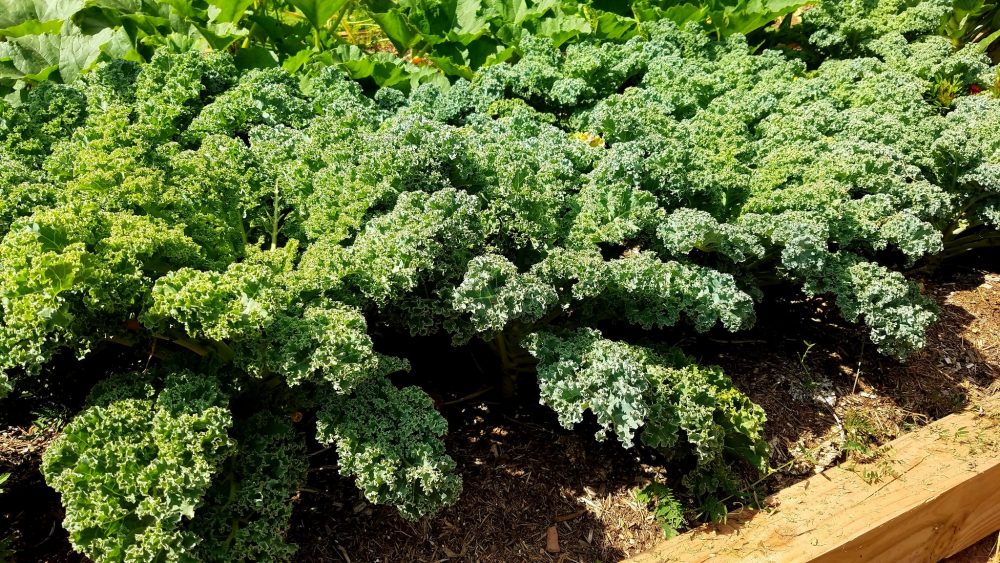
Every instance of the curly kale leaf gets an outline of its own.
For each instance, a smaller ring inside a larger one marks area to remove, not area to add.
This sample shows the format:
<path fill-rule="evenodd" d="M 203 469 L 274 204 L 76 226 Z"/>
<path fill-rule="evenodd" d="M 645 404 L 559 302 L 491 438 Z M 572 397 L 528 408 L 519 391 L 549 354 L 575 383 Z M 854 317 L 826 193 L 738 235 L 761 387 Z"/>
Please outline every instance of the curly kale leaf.
<path fill-rule="evenodd" d="M 185 561 L 194 558 L 199 535 L 190 524 L 233 445 L 228 433 L 232 423 L 227 399 L 212 376 L 182 371 L 166 374 L 162 390 L 153 398 L 149 388 L 130 386 L 134 394 L 130 398 L 118 386 L 106 386 L 116 394 L 113 398 L 93 397 L 94 404 L 77 416 L 45 453 L 42 467 L 47 483 L 60 493 L 67 513 L 63 523 L 75 548 L 96 561 Z"/>
<path fill-rule="evenodd" d="M 265 373 L 269 370 L 281 375 L 289 385 L 295 386 L 307 381 L 324 382 L 338 393 L 347 393 L 367 379 L 381 375 L 380 367 L 384 359 L 374 352 L 365 317 L 357 309 L 337 303 L 307 306 L 300 316 L 280 314 L 266 326 L 264 341 L 245 344 L 238 349 L 237 363 L 244 366 L 248 373 Z"/>
<path fill-rule="evenodd" d="M 308 468 L 304 438 L 296 432 L 288 418 L 262 410 L 246 420 L 236 422 L 234 435 L 235 451 L 226 462 L 224 472 L 205 495 L 204 504 L 197 511 L 193 524 L 201 540 L 195 549 L 197 559 L 205 561 L 287 561 L 292 559 L 297 546 L 286 543 L 285 536 L 289 528 L 293 507 L 291 499 L 305 482 Z"/>
<path fill-rule="evenodd" d="M 466 264 L 480 244 L 479 213 L 480 205 L 476 198 L 463 191 L 447 188 L 428 195 L 422 192 L 407 192 L 401 195 L 393 209 L 369 222 L 350 248 L 351 271 L 349 279 L 361 293 L 376 303 L 381 304 L 414 289 L 420 281 L 432 279 L 436 276 L 452 275 Z"/>
<path fill-rule="evenodd" d="M 434 512 L 456 500 L 461 490 L 461 478 L 454 474 L 455 462 L 447 455 L 440 439 L 447 431 L 447 421 L 434 409 L 432 399 L 416 387 L 397 389 L 386 378 L 379 378 L 359 387 L 350 395 L 330 399 L 318 413 L 317 436 L 320 442 L 337 445 L 341 474 L 355 478 L 358 486 L 370 502 L 395 506 L 405 518 L 415 519 Z"/>
<path fill-rule="evenodd" d="M 760 468 L 766 467 L 766 447 L 763 440 L 764 412 L 732 386 L 732 382 L 717 368 L 701 368 L 676 351 L 661 353 L 649 348 L 606 339 L 595 329 L 580 329 L 564 334 L 540 332 L 529 336 L 526 343 L 529 351 L 539 360 L 538 375 L 542 402 L 556 411 L 562 424 L 568 427 L 582 421 L 584 411 L 590 410 L 603 428 L 597 435 L 602 440 L 606 432 L 614 432 L 624 446 L 630 447 L 639 431 L 643 442 L 673 455 L 682 455 L 692 449 L 700 466 L 710 466 L 725 455 L 739 457 Z"/>
<path fill-rule="evenodd" d="M 91 205 L 70 205 L 48 208 L 18 220 L 0 241 L 0 371 L 18 367 L 34 373 L 58 350 L 69 348 L 81 356 L 86 354 L 94 342 L 122 331 L 125 319 L 138 314 L 147 297 L 154 278 L 170 268 L 201 262 L 198 247 L 181 230 L 146 216 L 104 212 Z"/>
<path fill-rule="evenodd" d="M 205 271 L 188 268 L 176 269 L 157 279 L 151 293 L 150 304 L 142 313 L 143 323 L 166 332 L 177 326 L 191 337 L 220 341 L 250 337 L 259 333 L 269 320 L 286 307 L 290 298 L 282 281 L 292 269 L 295 244 L 281 249 L 269 251 L 255 251 L 244 262 L 234 262 L 223 272 Z"/>

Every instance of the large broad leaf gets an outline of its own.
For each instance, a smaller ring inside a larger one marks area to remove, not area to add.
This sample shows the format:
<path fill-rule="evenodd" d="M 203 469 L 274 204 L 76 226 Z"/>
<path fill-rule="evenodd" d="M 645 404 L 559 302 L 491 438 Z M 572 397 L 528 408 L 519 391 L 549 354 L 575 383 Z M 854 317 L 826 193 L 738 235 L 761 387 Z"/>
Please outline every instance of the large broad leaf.
<path fill-rule="evenodd" d="M 263 47 L 257 46 L 253 46 L 240 49 L 235 56 L 234 62 L 239 69 L 268 68 L 278 66 L 278 60 L 276 55 L 271 51 Z"/>
<path fill-rule="evenodd" d="M 630 3 L 619 0 L 592 0 L 589 4 L 596 9 L 605 12 L 616 14 L 620 16 L 628 17 L 632 16 L 632 13 Z"/>
<path fill-rule="evenodd" d="M 210 13 L 215 23 L 230 23 L 237 22 L 242 18 L 246 11 L 253 2 L 253 0 L 209 0 L 209 3 L 215 10 L 210 9 Z"/>
<path fill-rule="evenodd" d="M 141 0 L 89 0 L 88 5 L 90 7 L 94 7 L 105 8 L 111 10 L 128 13 L 140 11 L 143 6 Z"/>
<path fill-rule="evenodd" d="M 590 25 L 590 22 L 582 15 L 559 12 L 553 16 L 540 20 L 536 30 L 536 34 L 551 38 L 557 47 L 574 37 L 590 34 L 593 30 Z"/>
<path fill-rule="evenodd" d="M 380 87 L 393 87 L 406 91 L 421 83 L 433 82 L 448 87 L 448 78 L 436 69 L 431 67 L 421 67 L 406 62 L 388 53 L 367 53 L 353 45 L 340 45 L 335 48 L 319 54 L 316 59 L 326 64 L 339 66 L 353 79 L 359 80 L 366 79 L 371 80 Z"/>
<path fill-rule="evenodd" d="M 488 20 L 486 14 L 482 13 L 483 8 L 480 0 L 458 0 L 455 13 L 456 25 L 455 32 L 460 35 L 467 36 L 475 35 L 478 36 L 488 29 Z"/>
<path fill-rule="evenodd" d="M 228 49 L 230 45 L 246 36 L 247 31 L 233 24 L 225 23 L 227 24 L 220 24 L 204 26 L 195 24 L 194 26 L 202 37 L 209 45 L 213 50 L 222 51 Z"/>
<path fill-rule="evenodd" d="M 430 59 L 435 65 L 448 75 L 461 77 L 469 80 L 473 78 L 474 70 L 492 63 L 506 51 L 510 49 L 488 37 L 484 37 L 466 44 L 450 42 L 436 45 L 433 54 Z"/>
<path fill-rule="evenodd" d="M 708 8 L 703 5 L 688 3 L 677 4 L 666 8 L 660 8 L 647 1 L 640 1 L 633 4 L 633 11 L 636 18 L 640 21 L 655 21 L 661 19 L 668 19 L 680 25 L 688 22 L 697 21 L 703 21 L 707 16 Z"/>
<path fill-rule="evenodd" d="M 59 64 L 60 36 L 53 34 L 44 34 L 10 39 L 0 43 L 0 77 L 9 78 L 29 78 L 33 76 L 47 75 L 57 69 Z"/>
<path fill-rule="evenodd" d="M 457 16 L 458 5 L 457 0 L 442 0 L 426 1 L 401 2 L 400 13 L 404 14 L 409 24 L 420 31 L 424 35 L 431 39 L 441 37 L 458 27 Z M 463 9 L 464 17 L 468 17 L 467 10 L 470 8 L 466 5 Z"/>
<path fill-rule="evenodd" d="M 109 58 L 130 60 L 137 62 L 143 62 L 143 56 L 137 51 L 132 39 L 124 28 L 119 27 L 115 30 L 111 39 L 102 46 L 102 50 Z"/>
<path fill-rule="evenodd" d="M 175 14 L 189 20 L 200 21 L 199 15 L 200 9 L 190 0 L 157 0 L 160 4 L 171 7 Z"/>
<path fill-rule="evenodd" d="M 490 17 L 494 17 L 492 0 L 484 6 L 482 0 L 401 0 L 397 3 L 382 1 L 374 1 L 367 4 L 370 14 L 400 52 L 419 46 L 423 49 L 447 41 L 468 44 L 489 32 Z"/>
<path fill-rule="evenodd" d="M 307 63 L 308 63 L 313 54 L 313 51 L 309 49 L 304 49 L 284 59 L 281 65 L 286 71 L 294 74 Z"/>
<path fill-rule="evenodd" d="M 290 0 L 290 3 L 303 13 L 307 20 L 317 29 L 322 29 L 329 20 L 347 5 L 350 0 Z"/>
<path fill-rule="evenodd" d="M 401 13 L 399 9 L 393 9 L 389 11 L 381 13 L 370 13 L 371 16 L 394 45 L 398 51 L 404 52 L 412 48 L 420 41 L 422 37 L 419 31 L 409 23 L 406 17 Z"/>
<path fill-rule="evenodd" d="M 776 19 L 792 12 L 808 2 L 800 0 L 747 0 L 734 5 L 725 5 L 712 10 L 709 14 L 710 25 L 723 37 L 735 33 L 747 34 L 772 22 Z"/>
<path fill-rule="evenodd" d="M 67 19 L 84 7 L 85 0 L 0 0 L 0 28 L 14 27 L 28 21 L 33 20 L 44 22 Z"/>
<path fill-rule="evenodd" d="M 76 79 L 80 73 L 93 65 L 101 54 L 103 46 L 111 41 L 115 34 L 113 30 L 106 29 L 94 35 L 82 34 L 78 28 L 68 22 L 63 26 L 61 34 L 43 34 L 12 38 L 0 43 L 0 62 L 6 63 L 0 73 L 3 77 L 36 80 L 47 78 L 54 70 L 59 69 L 59 75 L 64 82 L 70 82 Z"/>
<path fill-rule="evenodd" d="M 77 32 L 64 32 L 61 38 L 59 53 L 59 68 L 60 76 L 64 82 L 70 82 L 76 80 L 80 73 L 88 69 L 95 63 L 102 52 L 102 47 L 114 37 L 114 30 L 106 29 L 101 32 L 93 35 L 87 35 Z"/>
<path fill-rule="evenodd" d="M 638 26 L 636 20 L 630 17 L 625 17 L 614 13 L 604 12 L 590 22 L 594 28 L 594 35 L 599 38 L 607 40 L 626 40 L 635 36 L 638 32 Z"/>

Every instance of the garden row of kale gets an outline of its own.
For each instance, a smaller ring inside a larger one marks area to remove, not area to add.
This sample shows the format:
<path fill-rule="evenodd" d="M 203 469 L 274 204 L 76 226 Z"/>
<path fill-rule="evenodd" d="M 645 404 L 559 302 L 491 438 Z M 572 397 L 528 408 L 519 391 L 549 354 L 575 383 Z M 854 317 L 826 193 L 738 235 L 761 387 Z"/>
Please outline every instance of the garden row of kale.
<path fill-rule="evenodd" d="M 756 303 L 773 291 L 828 296 L 846 320 L 863 324 L 880 351 L 903 359 L 921 347 L 935 309 L 902 270 L 998 241 L 1000 213 L 1000 102 L 997 70 L 975 42 L 959 48 L 937 32 L 947 4 L 887 2 L 861 19 L 821 7 L 803 13 L 804 24 L 780 32 L 805 35 L 796 48 L 757 50 L 740 34 L 718 41 L 698 27 L 649 21 L 628 41 L 579 40 L 557 48 L 549 38 L 523 37 L 516 60 L 483 68 L 466 80 L 368 92 L 335 67 L 295 78 L 282 68 L 239 70 L 226 52 L 158 52 L 149 63 L 104 62 L 69 86 L 46 81 L 24 90 L 20 106 L 0 102 L 0 386 L 7 402 L 23 400 L 22 390 L 61 384 L 54 358 L 115 358 L 93 373 L 89 402 L 46 453 L 42 470 L 66 508 L 65 526 L 75 548 L 95 561 L 282 560 L 295 552 L 284 540 L 293 497 L 307 472 L 306 433 L 337 449 L 341 473 L 352 478 L 370 501 L 396 506 L 405 517 L 420 518 L 456 500 L 462 485 L 441 440 L 448 426 L 420 387 L 399 388 L 388 376 L 408 369 L 407 359 L 383 355 L 372 342 L 374 334 L 449 335 L 456 348 L 480 338 L 491 346 L 506 390 L 514 392 L 517 381 L 536 377 L 541 399 L 569 427 L 589 412 L 627 448 L 639 441 L 685 471 L 674 494 L 711 517 L 742 491 L 734 463 L 767 470 L 764 414 L 721 372 L 662 344 L 660 329 L 742 331 L 753 324 Z M 316 413 L 313 429 L 299 424 L 303 412 Z"/>

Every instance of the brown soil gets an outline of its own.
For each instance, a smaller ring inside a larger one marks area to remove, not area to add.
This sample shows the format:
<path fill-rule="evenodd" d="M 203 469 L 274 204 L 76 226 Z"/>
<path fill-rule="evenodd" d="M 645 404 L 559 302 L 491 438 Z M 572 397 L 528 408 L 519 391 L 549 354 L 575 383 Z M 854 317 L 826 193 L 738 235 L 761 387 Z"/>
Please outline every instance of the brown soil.
<path fill-rule="evenodd" d="M 631 493 L 638 483 L 648 482 L 654 470 L 614 444 L 599 444 L 587 437 L 489 412 L 487 404 L 468 408 L 467 421 L 459 428 L 453 427 L 447 441 L 464 479 L 464 490 L 459 502 L 433 518 L 407 523 L 391 509 L 368 505 L 351 485 L 337 478 L 336 466 L 321 466 L 312 472 L 309 487 L 332 492 L 304 494 L 295 518 L 293 536 L 301 547 L 299 559 L 305 561 L 397 562 L 438 561 L 618 561 L 649 547 L 663 534 L 644 504 L 637 502 Z M 555 525 L 561 552 L 553 555 L 544 552 L 548 527 Z"/>
<path fill-rule="evenodd" d="M 995 563 L 1000 562 L 1000 540 L 997 533 L 993 533 L 979 542 L 957 554 L 943 561 L 943 563 Z"/>
<path fill-rule="evenodd" d="M 8 428 L 0 431 L 0 473 L 10 473 L 10 478 L 0 487 L 5 491 L 0 498 L 0 561 L 47 562 L 79 561 L 83 558 L 74 553 L 70 547 L 67 534 L 60 525 L 63 515 L 57 494 L 43 483 L 39 469 L 40 456 L 57 432 L 32 426 L 28 428 Z"/>
<path fill-rule="evenodd" d="M 464 479 L 465 489 L 459 502 L 435 517 L 408 523 L 390 509 L 369 505 L 337 471 L 332 452 L 314 454 L 309 482 L 298 497 L 290 539 L 300 546 L 298 561 L 388 562 L 615 562 L 651 547 L 663 534 L 644 506 L 634 499 L 635 487 L 663 474 L 643 453 L 622 449 L 613 442 L 596 444 L 587 428 L 573 432 L 559 429 L 553 417 L 532 412 L 521 415 L 503 411 L 486 396 L 442 408 L 452 428 L 446 443 Z M 704 363 L 718 363 L 768 414 L 766 432 L 777 472 L 762 484 L 766 494 L 833 464 L 878 458 L 878 446 L 913 427 L 964 408 L 976 408 L 980 399 L 996 390 L 1000 376 L 1000 274 L 967 268 L 936 280 L 924 280 L 926 294 L 937 300 L 942 318 L 929 333 L 927 348 L 903 365 L 879 355 L 860 329 L 837 320 L 822 300 L 796 300 L 767 304 L 762 308 L 757 329 L 735 336 L 721 333 L 679 344 Z M 0 510 L 0 560 L 4 560 L 3 539 L 18 552 L 17 561 L 81 561 L 69 551 L 56 495 L 42 483 L 37 471 L 38 457 L 52 433 L 12 427 L 0 433 L 0 472 L 12 472 Z M 996 535 L 976 546 L 987 558 L 955 559 L 964 563 L 989 561 Z M 547 529 L 556 528 L 560 552 L 546 553 Z"/>
<path fill-rule="evenodd" d="M 982 397 L 995 391 L 994 385 L 1000 376 L 1000 274 L 973 270 L 955 274 L 943 281 L 923 281 L 925 294 L 937 302 L 940 318 L 927 335 L 927 346 L 904 364 L 880 355 L 858 327 L 846 326 L 830 315 L 827 304 L 818 300 L 792 304 L 791 309 L 809 307 L 816 316 L 806 323 L 780 319 L 780 315 L 760 324 L 748 339 L 723 343 L 721 354 L 702 360 L 720 364 L 752 399 L 763 407 L 768 416 L 767 432 L 772 451 L 772 465 L 782 469 L 771 483 L 773 491 L 841 460 L 845 442 L 852 458 L 876 455 L 877 446 L 916 426 L 975 405 Z M 799 336 L 791 338 L 786 335 L 797 332 Z"/>

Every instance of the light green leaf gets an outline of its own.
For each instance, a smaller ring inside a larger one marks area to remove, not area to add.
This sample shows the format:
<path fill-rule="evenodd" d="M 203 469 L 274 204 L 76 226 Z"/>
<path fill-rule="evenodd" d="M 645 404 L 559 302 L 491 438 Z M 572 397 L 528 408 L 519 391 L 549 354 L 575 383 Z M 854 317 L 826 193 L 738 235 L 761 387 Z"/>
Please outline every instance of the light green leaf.
<path fill-rule="evenodd" d="M 457 33 L 463 35 L 478 35 L 485 31 L 488 27 L 488 22 L 486 16 L 480 14 L 482 7 L 481 0 L 459 0 L 456 9 L 456 19 L 458 26 Z"/>
<path fill-rule="evenodd" d="M 59 69 L 61 78 L 65 82 L 74 81 L 80 73 L 91 67 L 97 60 L 101 53 L 102 47 L 112 39 L 114 32 L 110 29 L 106 29 L 95 35 L 86 35 L 79 33 L 64 34 L 61 39 L 59 58 Z"/>
<path fill-rule="evenodd" d="M 302 66 L 308 62 L 313 53 L 313 51 L 309 49 L 304 49 L 299 52 L 285 59 L 282 64 L 282 67 L 290 73 L 296 73 Z"/>
<path fill-rule="evenodd" d="M 21 37 L 29 35 L 39 35 L 47 33 L 57 33 L 61 27 L 63 22 L 60 20 L 55 20 L 44 22 L 37 20 L 28 20 L 15 26 L 4 28 L 0 28 L 0 37 Z"/>
<path fill-rule="evenodd" d="M 412 48 L 421 38 L 420 32 L 411 25 L 403 14 L 397 8 L 384 13 L 370 13 L 371 17 L 378 23 L 382 30 L 400 52 L 406 51 Z"/>
<path fill-rule="evenodd" d="M 215 23 L 238 22 L 243 16 L 247 9 L 253 2 L 253 0 L 209 0 L 209 4 L 218 11 L 211 16 Z"/>
<path fill-rule="evenodd" d="M 0 0 L 0 28 L 13 27 L 30 20 L 37 20 L 41 22 L 48 22 L 54 20 L 66 20 L 84 7 L 84 0 Z"/>
<path fill-rule="evenodd" d="M 539 34 L 551 38 L 557 46 L 561 45 L 571 38 L 580 35 L 585 35 L 592 32 L 589 22 L 583 17 L 578 15 L 562 14 L 554 18 L 548 18 L 541 21 L 538 30 Z"/>
<path fill-rule="evenodd" d="M 201 36 L 214 50 L 221 51 L 225 50 L 236 41 L 246 36 L 247 31 L 240 28 L 232 24 L 219 24 L 206 26 L 196 25 L 194 26 L 198 31 Z"/>
<path fill-rule="evenodd" d="M 142 62 L 143 58 L 135 48 L 135 46 L 125 29 L 120 27 L 114 31 L 112 38 L 101 47 L 102 51 L 110 57 L 138 62 Z"/>
<path fill-rule="evenodd" d="M 30 75 L 47 74 L 58 68 L 59 60 L 60 36 L 51 34 L 44 34 L 10 39 L 0 44 L 0 61 L 6 61 L 10 63 L 9 68 L 0 71 L 0 76 L 18 78 Z"/>

